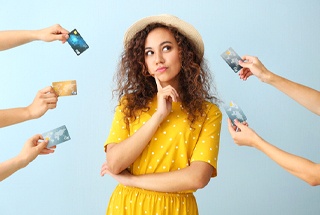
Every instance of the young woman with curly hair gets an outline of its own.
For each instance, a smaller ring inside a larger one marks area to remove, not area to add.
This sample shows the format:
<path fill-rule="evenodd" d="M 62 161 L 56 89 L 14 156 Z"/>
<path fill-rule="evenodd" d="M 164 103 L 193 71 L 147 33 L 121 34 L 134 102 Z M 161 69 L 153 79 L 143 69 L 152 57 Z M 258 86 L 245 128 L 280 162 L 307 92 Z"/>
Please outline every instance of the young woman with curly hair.
<path fill-rule="evenodd" d="M 112 195 L 107 210 L 107 214 L 198 214 L 197 204 L 193 192 L 206 186 L 212 177 L 217 176 L 217 163 L 222 115 L 217 105 L 218 101 L 216 94 L 211 88 L 212 81 L 209 70 L 203 57 L 204 47 L 200 34 L 193 26 L 178 18 L 170 15 L 158 15 L 144 18 L 135 23 L 128 29 L 124 39 L 124 51 L 121 56 L 117 76 L 118 87 L 115 91 L 119 99 L 109 136 L 105 143 L 107 158 L 101 169 L 101 175 L 108 174 L 115 178 L 119 183 Z"/>

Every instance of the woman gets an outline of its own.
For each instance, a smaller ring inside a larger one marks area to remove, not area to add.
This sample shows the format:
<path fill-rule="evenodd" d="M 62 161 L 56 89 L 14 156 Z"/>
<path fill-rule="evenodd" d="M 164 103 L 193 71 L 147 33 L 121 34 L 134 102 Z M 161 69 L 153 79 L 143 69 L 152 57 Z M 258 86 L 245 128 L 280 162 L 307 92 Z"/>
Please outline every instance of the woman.
<path fill-rule="evenodd" d="M 218 100 L 210 90 L 211 81 L 210 74 L 203 59 L 204 49 L 203 42 L 199 33 L 193 26 L 176 17 L 169 15 L 158 15 L 144 18 L 133 24 L 125 34 L 123 52 L 117 75 L 118 86 L 117 90 L 119 102 L 105 147 L 107 158 L 101 169 L 101 175 L 108 174 L 113 177 L 120 183 L 112 194 L 106 214 L 198 214 L 197 204 L 193 192 L 206 186 L 212 177 L 217 176 L 217 162 L 222 114 L 216 104 Z"/>

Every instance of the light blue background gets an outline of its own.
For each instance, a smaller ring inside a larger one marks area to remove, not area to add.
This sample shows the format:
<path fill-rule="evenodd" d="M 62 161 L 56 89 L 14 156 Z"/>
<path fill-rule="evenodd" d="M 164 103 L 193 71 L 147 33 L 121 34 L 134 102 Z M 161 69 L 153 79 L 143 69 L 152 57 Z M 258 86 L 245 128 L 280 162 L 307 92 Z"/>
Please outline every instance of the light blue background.
<path fill-rule="evenodd" d="M 39 157 L 27 167 L 0 183 L 0 215 L 29 214 L 70 215 L 104 214 L 110 196 L 117 182 L 109 176 L 99 177 L 100 168 L 105 159 L 103 145 L 109 131 L 116 102 L 111 98 L 111 91 L 114 86 L 112 78 L 122 49 L 122 38 L 126 30 L 132 23 L 145 16 L 167 13 L 175 15 L 194 25 L 202 35 L 205 43 L 205 55 L 213 72 L 222 101 L 228 102 L 232 100 L 242 107 L 248 118 L 249 123 L 263 138 L 287 151 L 320 163 L 320 117 L 313 114 L 270 86 L 262 83 L 254 76 L 245 82 L 241 81 L 221 58 L 220 54 L 231 46 L 240 56 L 247 54 L 258 56 L 269 69 L 282 76 L 320 90 L 320 0 L 293 1 L 259 0 L 207 1 L 169 0 L 158 1 L 136 0 L 104 1 L 100 0 L 84 1 L 43 1 L 38 0 L 18 1 L 2 1 L 0 9 L 0 29 L 39 29 L 58 23 L 70 31 L 76 27 L 91 48 L 78 57 L 68 44 L 35 42 L 0 53 L 0 109 L 30 105 L 38 90 L 50 85 L 53 81 L 78 80 L 78 96 L 60 98 L 56 109 L 48 111 L 46 115 L 39 119 L 0 129 L 0 162 L 18 154 L 26 139 L 35 134 L 44 132 L 66 124 L 72 140 L 60 145 L 53 155 Z M 213 178 L 207 187 L 196 192 L 200 214 L 239 215 L 268 215 L 272 214 L 309 215 L 320 214 L 320 187 L 312 187 L 288 173 L 260 152 L 252 148 L 238 146 L 234 144 L 227 130 L 226 115 L 223 109 L 223 120 L 217 179 Z"/>

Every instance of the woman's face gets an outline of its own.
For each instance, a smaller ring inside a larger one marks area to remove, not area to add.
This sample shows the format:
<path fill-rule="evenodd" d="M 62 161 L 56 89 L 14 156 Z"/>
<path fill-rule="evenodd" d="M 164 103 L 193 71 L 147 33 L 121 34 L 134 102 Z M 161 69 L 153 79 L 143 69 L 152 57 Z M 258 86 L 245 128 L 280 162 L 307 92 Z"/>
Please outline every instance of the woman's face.
<path fill-rule="evenodd" d="M 168 29 L 162 28 L 156 28 L 149 33 L 146 39 L 145 44 L 145 60 L 146 66 L 150 74 L 157 77 L 161 83 L 162 87 L 170 85 L 178 90 L 178 80 L 177 76 L 181 69 L 181 60 L 179 54 L 179 47 L 172 33 Z"/>

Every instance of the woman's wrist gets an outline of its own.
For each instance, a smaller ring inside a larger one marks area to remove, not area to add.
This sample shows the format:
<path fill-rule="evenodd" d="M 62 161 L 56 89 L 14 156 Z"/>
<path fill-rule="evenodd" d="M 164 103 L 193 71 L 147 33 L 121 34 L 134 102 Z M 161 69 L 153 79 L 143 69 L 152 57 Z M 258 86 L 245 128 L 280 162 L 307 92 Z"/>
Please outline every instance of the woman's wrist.
<path fill-rule="evenodd" d="M 18 155 L 17 156 L 13 158 L 14 160 L 14 162 L 13 167 L 14 165 L 17 170 L 21 169 L 25 167 L 29 164 L 28 159 L 24 156 L 23 156 L 20 154 Z"/>
<path fill-rule="evenodd" d="M 152 117 L 155 121 L 157 123 L 160 125 L 166 116 L 164 114 L 160 113 L 157 111 L 152 115 Z"/>

